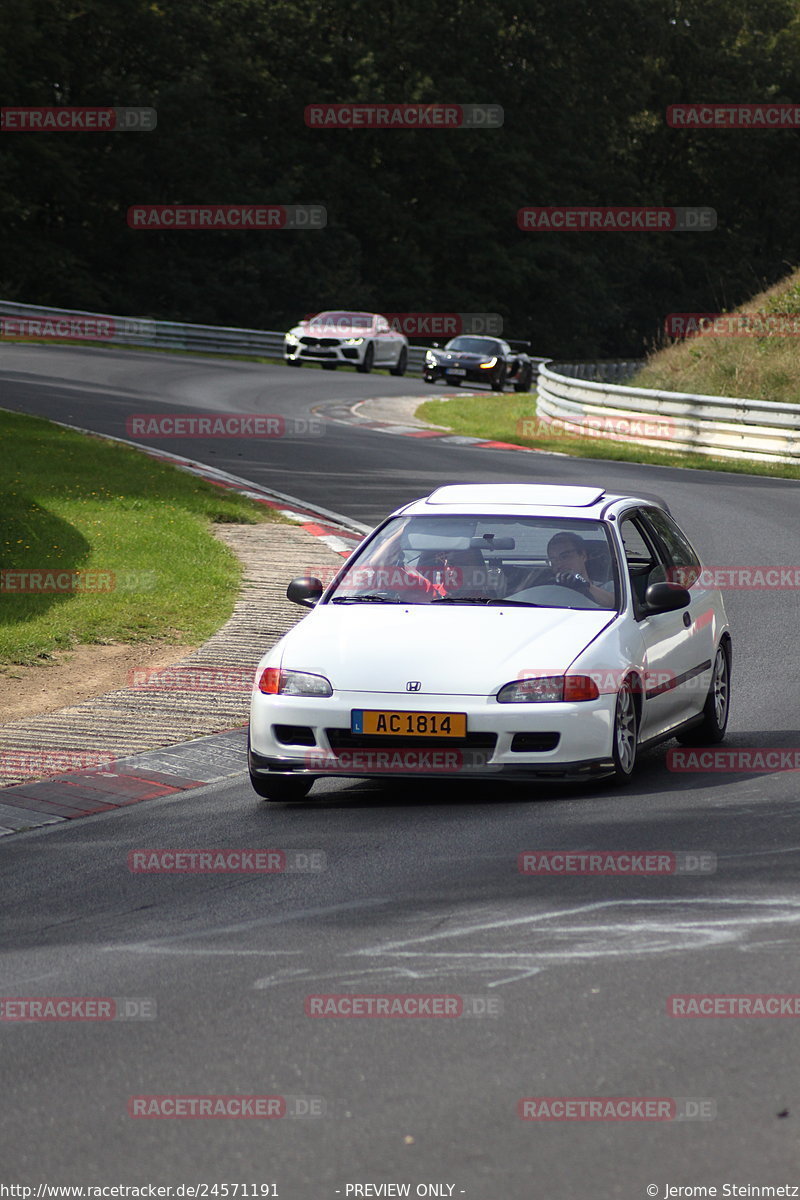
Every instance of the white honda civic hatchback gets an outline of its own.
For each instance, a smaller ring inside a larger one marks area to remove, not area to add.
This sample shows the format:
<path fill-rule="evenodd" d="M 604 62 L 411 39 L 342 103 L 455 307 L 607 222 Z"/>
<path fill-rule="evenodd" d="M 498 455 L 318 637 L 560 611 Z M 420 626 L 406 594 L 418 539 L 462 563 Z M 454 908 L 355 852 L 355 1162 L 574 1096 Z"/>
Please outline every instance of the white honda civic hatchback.
<path fill-rule="evenodd" d="M 674 737 L 686 744 L 713 744 L 724 737 L 730 703 L 731 635 L 720 591 L 703 587 L 700 558 L 661 501 L 608 494 L 600 487 L 521 484 L 447 485 L 393 513 L 362 542 L 327 586 L 313 576 L 292 580 L 286 596 L 312 610 L 261 659 L 254 680 L 248 752 L 250 777 L 257 794 L 272 800 L 301 799 L 319 776 L 450 777 L 566 780 L 612 776 L 623 783 L 632 776 L 640 748 Z"/>

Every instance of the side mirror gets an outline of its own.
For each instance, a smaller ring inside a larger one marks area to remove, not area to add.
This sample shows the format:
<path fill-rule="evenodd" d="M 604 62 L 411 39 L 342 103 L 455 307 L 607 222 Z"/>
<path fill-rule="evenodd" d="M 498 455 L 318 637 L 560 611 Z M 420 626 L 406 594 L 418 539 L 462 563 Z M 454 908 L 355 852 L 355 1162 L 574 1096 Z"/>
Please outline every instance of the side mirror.
<path fill-rule="evenodd" d="M 686 588 L 665 582 L 659 582 L 651 585 L 647 588 L 645 596 L 645 611 L 647 615 L 654 615 L 688 607 L 691 602 L 691 594 Z"/>
<path fill-rule="evenodd" d="M 314 577 L 299 577 L 292 580 L 288 585 L 286 594 L 288 599 L 295 603 L 306 607 L 313 608 L 321 597 L 323 590 L 323 586 L 320 580 Z"/>

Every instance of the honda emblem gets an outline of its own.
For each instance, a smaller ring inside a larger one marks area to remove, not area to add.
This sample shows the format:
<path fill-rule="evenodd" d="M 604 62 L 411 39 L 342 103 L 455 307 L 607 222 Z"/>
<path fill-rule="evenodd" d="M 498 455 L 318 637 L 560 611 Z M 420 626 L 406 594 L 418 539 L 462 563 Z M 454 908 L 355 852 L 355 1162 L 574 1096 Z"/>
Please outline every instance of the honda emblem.
<path fill-rule="evenodd" d="M 421 681 L 410 681 L 406 683 L 406 690 L 409 692 L 419 692 L 421 689 Z"/>

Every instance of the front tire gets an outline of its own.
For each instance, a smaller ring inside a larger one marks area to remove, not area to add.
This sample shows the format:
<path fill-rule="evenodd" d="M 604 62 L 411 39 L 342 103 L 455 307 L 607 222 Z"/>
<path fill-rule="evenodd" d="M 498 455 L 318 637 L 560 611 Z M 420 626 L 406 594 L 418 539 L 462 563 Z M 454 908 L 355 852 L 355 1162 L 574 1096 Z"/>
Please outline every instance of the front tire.
<path fill-rule="evenodd" d="M 612 738 L 612 756 L 614 764 L 614 780 L 619 784 L 627 784 L 635 773 L 638 745 L 638 714 L 630 680 L 624 680 L 617 697 Z"/>
<path fill-rule="evenodd" d="M 709 689 L 703 710 L 703 722 L 684 733 L 677 735 L 677 741 L 683 745 L 707 745 L 719 743 L 724 739 L 727 725 L 730 707 L 731 651 L 730 642 L 726 639 L 719 643 L 715 657 Z"/>
<path fill-rule="evenodd" d="M 533 372 L 532 366 L 528 364 L 521 377 L 514 385 L 514 390 L 518 393 L 529 392 L 531 387 Z"/>
<path fill-rule="evenodd" d="M 275 802 L 282 802 L 299 801 L 305 797 L 313 785 L 314 779 L 302 776 L 280 775 L 258 775 L 250 774 L 252 787 L 262 799 Z"/>
<path fill-rule="evenodd" d="M 374 361 L 374 347 L 371 342 L 366 349 L 363 362 L 356 365 L 356 370 L 360 373 L 366 374 L 371 372 Z"/>
<path fill-rule="evenodd" d="M 390 368 L 390 374 L 394 376 L 404 376 L 407 366 L 407 350 L 405 346 L 402 346 L 396 367 Z"/>
<path fill-rule="evenodd" d="M 506 380 L 506 368 L 504 364 L 491 381 L 491 389 L 495 392 L 503 392 Z"/>

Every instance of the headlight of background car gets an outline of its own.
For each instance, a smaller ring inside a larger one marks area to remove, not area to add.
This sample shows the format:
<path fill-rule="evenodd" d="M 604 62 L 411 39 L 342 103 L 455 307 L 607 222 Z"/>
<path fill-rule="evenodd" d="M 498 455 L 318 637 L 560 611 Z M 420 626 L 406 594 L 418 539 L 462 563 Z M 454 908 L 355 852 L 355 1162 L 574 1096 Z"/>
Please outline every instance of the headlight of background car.
<path fill-rule="evenodd" d="M 301 696 L 328 697 L 332 695 L 332 687 L 327 678 L 314 674 L 274 668 L 267 668 L 262 673 L 258 683 L 258 688 L 262 693 Z"/>
<path fill-rule="evenodd" d="M 439 360 L 435 354 L 431 351 L 427 349 L 425 356 L 425 365 L 431 367 L 436 366 Z"/>
<path fill-rule="evenodd" d="M 490 369 L 496 365 L 497 361 L 497 357 L 493 357 L 485 362 L 480 363 L 479 366 L 482 369 Z"/>
<path fill-rule="evenodd" d="M 363 343 L 364 339 L 363 337 L 353 337 L 344 339 L 344 345 L 358 345 Z"/>
<path fill-rule="evenodd" d="M 597 699 L 600 693 L 597 684 L 590 676 L 574 675 L 565 676 L 517 679 L 503 686 L 498 693 L 497 698 L 498 703 L 542 703 L 587 701 Z"/>
<path fill-rule="evenodd" d="M 298 340 L 297 336 L 290 332 L 285 335 L 285 341 L 289 343 L 297 343 L 299 339 Z"/>

